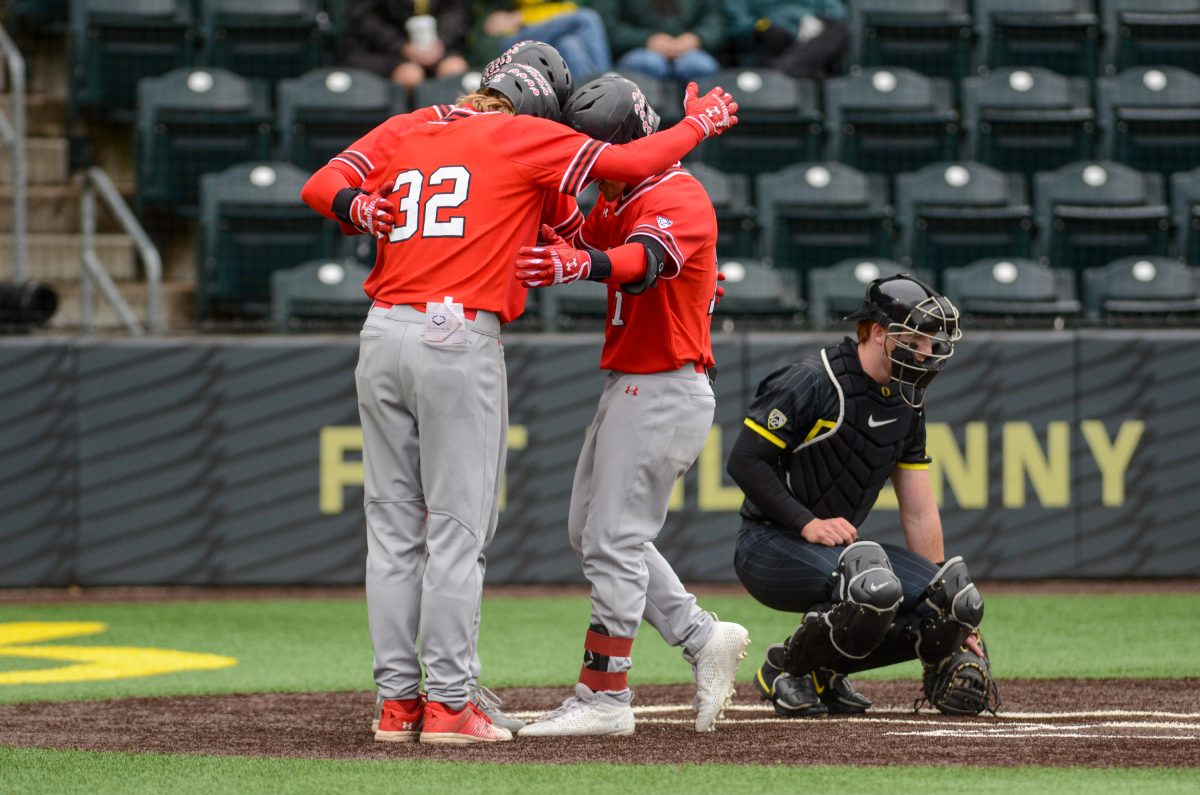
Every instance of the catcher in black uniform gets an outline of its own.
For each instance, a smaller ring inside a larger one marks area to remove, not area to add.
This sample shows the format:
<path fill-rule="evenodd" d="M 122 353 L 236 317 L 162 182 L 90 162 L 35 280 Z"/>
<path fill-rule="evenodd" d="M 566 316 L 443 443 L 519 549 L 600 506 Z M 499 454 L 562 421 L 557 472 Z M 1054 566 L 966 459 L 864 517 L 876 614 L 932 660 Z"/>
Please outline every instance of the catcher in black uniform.
<path fill-rule="evenodd" d="M 858 321 L 857 335 L 774 372 L 761 382 L 728 461 L 728 473 L 746 494 L 735 560 L 736 573 L 751 595 L 770 608 L 803 614 L 803 621 L 784 643 L 770 646 L 755 679 L 758 689 L 781 716 L 802 717 L 864 712 L 872 702 L 857 691 L 846 675 L 919 657 L 925 667 L 924 696 L 941 712 L 974 715 L 998 706 L 998 694 L 978 631 L 984 605 L 961 557 L 944 558 L 941 521 L 929 480 L 923 405 L 926 389 L 949 359 L 960 336 L 958 309 L 946 298 L 914 278 L 902 274 L 870 284 L 861 309 L 846 319 Z M 889 477 L 895 488 L 907 548 L 859 540 L 857 531 Z"/>

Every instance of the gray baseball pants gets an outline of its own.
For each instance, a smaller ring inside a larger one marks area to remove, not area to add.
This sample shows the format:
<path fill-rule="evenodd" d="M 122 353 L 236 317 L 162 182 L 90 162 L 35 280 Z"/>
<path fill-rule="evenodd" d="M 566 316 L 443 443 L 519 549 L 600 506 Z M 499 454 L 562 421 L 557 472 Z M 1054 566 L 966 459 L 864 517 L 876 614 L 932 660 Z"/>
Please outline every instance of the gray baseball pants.
<path fill-rule="evenodd" d="M 675 481 L 691 467 L 707 440 L 715 410 L 715 399 L 706 375 L 689 364 L 679 370 L 648 375 L 609 372 L 595 416 L 579 458 L 573 485 L 568 524 L 570 543 L 582 560 L 584 573 L 591 584 L 591 623 L 603 625 L 612 637 L 634 638 L 643 618 L 658 630 L 669 645 L 682 646 L 693 655 L 710 639 L 715 619 L 701 609 L 653 543 L 662 528 Z M 610 658 L 609 671 L 627 670 L 631 664 L 629 658 Z"/>
<path fill-rule="evenodd" d="M 459 710 L 468 700 L 470 683 L 480 674 L 476 647 L 485 559 L 483 553 L 494 533 L 507 438 L 507 393 L 505 365 L 496 315 L 482 312 L 467 324 L 465 343 L 432 343 L 423 339 L 425 314 L 408 306 L 371 309 L 360 336 L 360 354 L 355 374 L 362 428 L 368 551 L 366 573 L 368 616 L 375 657 L 375 682 L 385 699 L 413 699 L 420 690 L 423 662 L 428 698 Z"/>

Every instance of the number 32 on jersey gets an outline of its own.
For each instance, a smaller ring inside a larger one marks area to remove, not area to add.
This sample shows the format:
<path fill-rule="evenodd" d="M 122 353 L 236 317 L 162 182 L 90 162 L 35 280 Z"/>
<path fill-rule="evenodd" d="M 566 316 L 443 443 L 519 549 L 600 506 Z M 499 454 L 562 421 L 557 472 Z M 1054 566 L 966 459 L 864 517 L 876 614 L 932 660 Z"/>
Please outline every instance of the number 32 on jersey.
<path fill-rule="evenodd" d="M 395 206 L 396 224 L 387 237 L 392 244 L 412 238 L 420 228 L 422 237 L 464 237 L 465 216 L 449 212 L 465 203 L 469 193 L 471 174 L 465 167 L 458 165 L 438 167 L 427 179 L 420 170 L 412 169 L 397 174 L 390 197 Z M 422 205 L 421 196 L 426 184 L 432 187 L 448 185 L 450 189 L 430 195 Z"/>

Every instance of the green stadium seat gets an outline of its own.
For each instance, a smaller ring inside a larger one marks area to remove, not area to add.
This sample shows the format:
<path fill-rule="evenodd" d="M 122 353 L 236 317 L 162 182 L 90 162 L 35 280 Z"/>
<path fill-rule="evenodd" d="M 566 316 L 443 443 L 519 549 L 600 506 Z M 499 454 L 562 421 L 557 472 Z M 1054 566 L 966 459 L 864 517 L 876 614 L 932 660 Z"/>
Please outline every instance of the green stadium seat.
<path fill-rule="evenodd" d="M 818 86 L 814 81 L 796 79 L 772 69 L 732 69 L 722 71 L 703 82 L 700 88 L 702 93 L 718 85 L 725 87 L 735 96 L 739 105 L 737 135 L 722 136 L 707 141 L 700 147 L 699 156 L 703 161 L 725 172 L 743 173 L 751 177 L 796 163 L 816 160 L 821 157 L 821 119 Z"/>
<path fill-rule="evenodd" d="M 703 186 L 713 205 L 716 214 L 718 229 L 717 256 L 734 256 L 743 257 L 752 256 L 756 250 L 756 236 L 755 211 L 749 201 L 750 187 L 748 178 L 742 174 L 728 174 L 701 162 L 687 164 L 687 169 Z"/>
<path fill-rule="evenodd" d="M 909 69 L 872 67 L 853 75 L 828 80 L 825 85 L 825 127 L 829 137 L 829 157 L 866 172 L 891 174 L 915 170 L 930 163 L 957 159 L 958 114 L 953 105 L 950 83 L 943 79 L 925 77 Z"/>
<path fill-rule="evenodd" d="M 1103 264 L 1123 255 L 1142 254 L 1166 255 L 1169 222 L 1161 175 L 1144 173 L 1111 161 L 1080 161 L 1053 171 L 1036 175 L 1033 193 L 1035 204 L 1035 221 L 1039 231 L 1037 250 L 1054 267 L 1068 268 L 1076 272 Z"/>
<path fill-rule="evenodd" d="M 267 316 L 271 310 L 271 281 L 274 271 L 291 269 L 312 258 L 333 256 L 336 227 L 315 213 L 300 199 L 300 191 L 309 174 L 289 163 L 281 162 L 242 163 L 219 173 L 205 175 L 201 182 L 201 220 L 196 253 L 198 318 L 204 319 L 217 315 L 253 318 Z"/>
<path fill-rule="evenodd" d="M 141 78 L 158 76 L 193 63 L 194 38 L 190 0 L 79 0 L 71 5 L 70 34 L 70 99 L 75 109 L 98 114 L 103 118 L 124 122 L 132 122 L 137 96 L 137 83 Z"/>
<path fill-rule="evenodd" d="M 202 40 L 202 63 L 212 67 L 227 69 L 243 76 L 272 80 L 299 75 L 325 65 L 325 44 L 319 23 L 316 0 L 199 0 L 200 33 Z"/>
<path fill-rule="evenodd" d="M 1200 168 L 1188 172 L 1178 173 L 1171 176 L 1171 217 L 1175 235 L 1174 241 L 1175 253 L 1183 258 L 1189 265 L 1200 266 Z"/>
<path fill-rule="evenodd" d="M 59 35 L 67 28 L 69 13 L 69 0 L 8 0 L 5 5 L 4 14 L 4 26 L 13 36 L 42 35 Z"/>
<path fill-rule="evenodd" d="M 370 301 L 363 291 L 363 285 L 371 270 L 352 259 L 328 259 L 310 260 L 293 269 L 277 270 L 271 276 L 271 315 L 277 331 L 284 332 L 323 329 L 334 326 L 360 325 L 370 307 Z"/>
<path fill-rule="evenodd" d="M 535 307 L 527 307 L 527 313 L 536 311 L 545 329 L 585 329 L 602 328 L 606 321 L 607 305 L 607 286 L 602 283 L 587 281 L 578 281 L 550 288 L 530 291 L 529 297 L 537 302 Z"/>
<path fill-rule="evenodd" d="M 481 75 L 477 72 L 468 72 L 462 75 L 426 79 L 414 89 L 414 107 L 421 108 L 442 104 L 447 105 L 454 105 L 460 97 L 476 90 L 480 86 Z"/>
<path fill-rule="evenodd" d="M 889 259 L 856 257 L 843 260 L 827 268 L 819 268 L 809 271 L 809 319 L 814 329 L 822 330 L 828 327 L 830 321 L 839 321 L 860 307 L 867 287 L 873 280 L 892 276 L 902 273 L 909 273 L 929 284 L 934 284 L 930 274 L 921 270 L 906 269 L 898 263 Z"/>
<path fill-rule="evenodd" d="M 1025 178 L 1019 174 L 1004 174 L 983 164 L 967 161 L 930 165 L 916 172 L 899 175 L 896 180 L 896 223 L 900 232 L 901 263 L 906 267 L 918 267 L 938 273 L 985 256 L 1029 256 L 1032 236 L 1032 210 L 1027 201 Z"/>
<path fill-rule="evenodd" d="M 1097 49 L 1100 36 L 1100 27 L 1093 0 L 974 0 L 974 22 L 977 39 L 977 65 L 994 69 L 1005 66 L 1042 67 L 1060 74 L 1094 78 L 1096 71 Z"/>
<path fill-rule="evenodd" d="M 813 268 L 825 267 L 848 257 L 893 257 L 893 209 L 887 202 L 886 177 L 876 174 L 868 175 L 842 163 L 819 162 L 799 164 L 757 177 L 757 208 L 764 256 L 777 268 L 801 273 Z"/>
<path fill-rule="evenodd" d="M 1175 260 L 1156 256 L 1131 256 L 1121 258 L 1101 267 L 1091 268 L 1084 272 L 1084 291 L 1087 310 L 1090 319 L 1108 324 L 1146 322 L 1160 323 L 1195 322 L 1200 319 L 1200 293 L 1197 288 L 1200 277 L 1200 269 L 1190 268 Z"/>
<path fill-rule="evenodd" d="M 1100 0 L 1103 11 L 1104 49 L 1102 60 L 1108 74 L 1115 74 L 1133 66 L 1176 66 L 1200 74 L 1200 5 L 1194 0 Z"/>
<path fill-rule="evenodd" d="M 1114 78 L 1104 78 L 1097 81 L 1097 106 L 1101 136 L 1101 157 L 1114 160 L 1144 171 L 1167 173 L 1200 167 L 1200 76 L 1176 67 L 1132 67 Z"/>
<path fill-rule="evenodd" d="M 1068 78 L 1038 67 L 1003 67 L 983 76 L 964 79 L 962 93 L 963 126 L 968 157 L 1006 172 L 1020 172 L 1029 177 L 1039 171 L 1053 170 L 1067 163 L 1092 157 L 1096 124 L 1087 81 L 1082 78 Z"/>
<path fill-rule="evenodd" d="M 993 257 L 977 260 L 964 267 L 947 269 L 943 275 L 943 290 L 965 316 L 985 320 L 1004 320 L 1008 325 L 1045 323 L 1048 319 L 1058 328 L 1067 320 L 1082 316 L 1082 306 L 1076 295 L 1074 272 L 1062 269 L 1055 270 L 1030 259 L 1010 257 Z"/>
<path fill-rule="evenodd" d="M 280 157 L 310 171 L 315 171 L 356 140 L 392 115 L 408 111 L 403 93 L 391 82 L 372 73 L 356 69 L 324 68 L 293 78 L 281 80 L 277 85 L 277 125 Z"/>
<path fill-rule="evenodd" d="M 852 32 L 850 58 L 852 64 L 864 66 L 888 66 L 908 68 L 930 77 L 942 77 L 958 81 L 966 76 L 970 67 L 972 31 L 969 0 L 856 0 L 847 4 Z"/>
<path fill-rule="evenodd" d="M 189 213 L 196 209 L 200 176 L 248 160 L 264 160 L 269 157 L 271 140 L 271 118 L 267 85 L 259 81 L 247 81 L 225 70 L 183 68 L 157 78 L 145 78 L 139 82 L 136 133 L 137 204 L 141 207 L 158 207 Z"/>
<path fill-rule="evenodd" d="M 770 318 L 781 321 L 795 321 L 804 311 L 805 306 L 789 274 L 782 272 L 759 260 L 744 258 L 719 259 L 718 270 L 725 275 L 725 295 L 715 309 L 715 315 L 719 317 L 733 316 L 744 319 L 755 318 L 765 319 Z"/>

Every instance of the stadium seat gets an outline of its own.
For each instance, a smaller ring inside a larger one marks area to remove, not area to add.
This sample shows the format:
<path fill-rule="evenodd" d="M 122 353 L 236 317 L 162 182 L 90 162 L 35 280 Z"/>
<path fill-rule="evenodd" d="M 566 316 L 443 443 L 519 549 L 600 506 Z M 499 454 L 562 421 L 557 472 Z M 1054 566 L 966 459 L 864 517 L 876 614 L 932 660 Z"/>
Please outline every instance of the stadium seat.
<path fill-rule="evenodd" d="M 1132 67 L 1114 78 L 1104 78 L 1097 81 L 1097 106 L 1101 136 L 1101 157 L 1123 163 L 1140 170 L 1167 173 L 1200 167 L 1200 77 L 1179 67 Z"/>
<path fill-rule="evenodd" d="M 1065 267 L 1077 272 L 1109 262 L 1115 257 L 1137 253 L 1165 255 L 1169 223 L 1161 176 L 1151 173 L 1143 173 L 1111 161 L 1084 161 L 1064 166 L 1057 171 L 1036 174 L 1033 194 L 1035 205 L 1035 221 L 1039 231 L 1037 247 L 1040 255 L 1048 258 L 1052 267 Z"/>
<path fill-rule="evenodd" d="M 1115 74 L 1133 66 L 1176 66 L 1200 74 L 1200 5 L 1194 0 L 1099 0 L 1103 11 L 1104 44 L 1103 61 L 1108 74 Z"/>
<path fill-rule="evenodd" d="M 194 39 L 190 0 L 80 0 L 71 4 L 70 33 L 71 88 L 70 99 L 75 109 L 95 113 L 104 118 L 124 122 L 133 121 L 138 81 L 142 78 L 159 76 L 172 70 L 192 64 Z"/>
<path fill-rule="evenodd" d="M 705 162 L 725 172 L 743 173 L 751 177 L 796 163 L 816 160 L 821 157 L 821 119 L 818 86 L 814 81 L 795 79 L 772 69 L 734 69 L 723 71 L 705 81 L 700 89 L 702 93 L 718 85 L 725 87 L 735 96 L 739 105 L 737 135 L 723 136 L 704 142 L 698 155 Z"/>
<path fill-rule="evenodd" d="M 202 40 L 202 64 L 227 69 L 243 76 L 273 80 L 299 75 L 324 65 L 325 53 L 316 0 L 199 0 L 200 33 Z"/>
<path fill-rule="evenodd" d="M 804 305 L 789 274 L 784 273 L 759 260 L 744 258 L 719 259 L 718 270 L 726 276 L 724 284 L 726 292 L 715 311 L 716 315 L 751 316 L 763 318 L 793 319 L 804 311 Z"/>
<path fill-rule="evenodd" d="M 974 0 L 974 22 L 977 39 L 977 66 L 993 69 L 1006 66 L 1042 67 L 1060 74 L 1094 78 L 1096 71 L 1097 49 L 1100 36 L 1100 27 L 1093 0 Z"/>
<path fill-rule="evenodd" d="M 825 85 L 826 103 L 825 127 L 829 136 L 829 157 L 864 171 L 892 174 L 915 170 L 927 164 L 957 159 L 958 114 L 953 105 L 949 82 L 943 79 L 927 78 L 909 69 L 874 67 L 854 75 L 828 80 Z"/>
<path fill-rule="evenodd" d="M 183 68 L 157 78 L 146 78 L 139 82 L 136 132 L 138 207 L 162 207 L 190 214 L 196 209 L 200 176 L 244 161 L 268 159 L 270 153 L 271 133 L 268 86 L 260 81 L 247 81 L 227 71 Z"/>
<path fill-rule="evenodd" d="M 280 143 L 280 158 L 294 163 L 304 169 L 313 171 L 325 164 L 329 159 L 393 114 L 406 112 L 407 108 L 402 92 L 388 80 L 368 72 L 355 69 L 326 68 L 310 72 L 300 77 L 281 80 L 277 86 L 277 108 L 276 121 Z"/>
<path fill-rule="evenodd" d="M 1052 170 L 1070 162 L 1092 157 L 1095 131 L 1095 114 L 1091 106 L 1089 85 L 1084 78 L 1068 78 L 1037 67 L 1003 67 L 983 76 L 964 79 L 962 93 L 963 125 L 967 157 L 1007 172 L 1019 171 L 1029 177 L 1038 171 Z"/>
<path fill-rule="evenodd" d="M 892 207 L 888 204 L 886 179 L 879 174 L 868 175 L 842 163 L 821 162 L 799 164 L 771 173 L 760 175 L 757 180 L 757 208 L 764 255 L 777 268 L 799 272 L 829 265 L 848 257 L 892 257 L 893 240 Z"/>
<path fill-rule="evenodd" d="M 755 252 L 756 240 L 755 212 L 749 201 L 749 180 L 744 174 L 727 174 L 701 162 L 687 164 L 687 169 L 703 186 L 713 205 L 717 217 L 718 229 L 717 252 L 719 256 L 749 257 Z"/>
<path fill-rule="evenodd" d="M 1095 321 L 1103 320 L 1107 324 L 1151 321 L 1157 323 L 1187 321 L 1194 323 L 1200 318 L 1200 296 L 1197 289 L 1200 270 L 1186 266 L 1176 260 L 1153 256 L 1132 256 L 1121 258 L 1101 267 L 1091 268 L 1084 272 L 1084 295 L 1089 318 Z"/>
<path fill-rule="evenodd" d="M 860 307 L 868 284 L 875 279 L 885 278 L 901 273 L 908 272 L 932 285 L 929 275 L 922 271 L 907 271 L 898 263 L 889 259 L 881 259 L 856 257 L 843 260 L 827 268 L 817 268 L 810 271 L 808 281 L 809 319 L 814 329 L 821 330 L 827 328 L 830 322 L 840 320 Z"/>
<path fill-rule="evenodd" d="M 18 36 L 49 34 L 54 35 L 61 34 L 67 27 L 69 12 L 68 8 L 69 0 L 8 0 L 5 5 L 4 14 L 4 25 L 10 34 Z"/>
<path fill-rule="evenodd" d="M 957 266 L 984 256 L 1029 256 L 1032 236 L 1032 210 L 1027 201 L 1025 178 L 1019 174 L 1004 174 L 983 164 L 968 162 L 933 164 L 913 173 L 901 174 L 896 179 L 896 223 L 900 232 L 901 263 L 906 267 L 919 267 L 939 273 L 948 267 Z"/>
<path fill-rule="evenodd" d="M 850 58 L 851 63 L 862 66 L 888 66 L 908 68 L 930 77 L 943 77 L 958 81 L 966 76 L 970 67 L 972 31 L 969 0 L 856 0 L 847 4 L 852 32 Z"/>
<path fill-rule="evenodd" d="M 278 331 L 283 332 L 327 327 L 331 325 L 361 324 L 371 304 L 363 290 L 363 285 L 371 270 L 352 259 L 339 260 L 330 258 L 310 260 L 295 268 L 275 271 L 271 277 L 271 296 L 272 318 Z"/>
<path fill-rule="evenodd" d="M 414 91 L 414 107 L 421 108 L 437 105 L 454 105 L 460 97 L 478 89 L 481 79 L 480 72 L 468 72 L 461 75 L 427 79 L 418 85 Z"/>
<path fill-rule="evenodd" d="M 1033 260 L 1009 257 L 994 257 L 977 260 L 964 267 L 947 269 L 943 275 L 943 290 L 965 316 L 984 320 L 1001 319 L 1011 325 L 1052 321 L 1057 327 L 1066 320 L 1082 316 L 1082 306 L 1076 295 L 1074 273 L 1068 270 L 1055 270 Z"/>
<path fill-rule="evenodd" d="M 600 327 L 605 323 L 607 308 L 607 286 L 601 283 L 581 280 L 549 289 L 531 290 L 530 297 L 537 300 L 536 310 L 545 329 L 561 328 Z"/>
<path fill-rule="evenodd" d="M 1171 211 L 1172 222 L 1175 232 L 1175 253 L 1184 258 L 1189 265 L 1200 266 L 1200 168 L 1192 171 L 1171 175 Z"/>
<path fill-rule="evenodd" d="M 205 175 L 201 182 L 201 221 L 196 253 L 198 317 L 202 319 L 217 315 L 264 318 L 271 311 L 271 277 L 276 270 L 287 270 L 314 257 L 332 257 L 336 227 L 307 207 L 299 196 L 308 174 L 288 162 L 242 163 L 219 173 Z"/>

